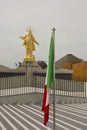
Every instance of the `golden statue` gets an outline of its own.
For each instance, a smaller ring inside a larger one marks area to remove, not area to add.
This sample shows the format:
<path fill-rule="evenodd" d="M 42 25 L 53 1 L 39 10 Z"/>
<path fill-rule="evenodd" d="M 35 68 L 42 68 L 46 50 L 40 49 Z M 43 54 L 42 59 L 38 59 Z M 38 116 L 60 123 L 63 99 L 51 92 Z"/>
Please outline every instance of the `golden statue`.
<path fill-rule="evenodd" d="M 24 59 L 25 62 L 34 62 L 35 60 L 35 56 L 31 53 L 33 53 L 34 50 L 35 52 L 35 43 L 39 45 L 39 44 L 35 39 L 32 33 L 31 29 L 26 29 L 26 33 L 25 36 L 20 36 L 21 39 L 24 40 L 23 46 L 24 45 L 26 49 L 26 55 Z"/>

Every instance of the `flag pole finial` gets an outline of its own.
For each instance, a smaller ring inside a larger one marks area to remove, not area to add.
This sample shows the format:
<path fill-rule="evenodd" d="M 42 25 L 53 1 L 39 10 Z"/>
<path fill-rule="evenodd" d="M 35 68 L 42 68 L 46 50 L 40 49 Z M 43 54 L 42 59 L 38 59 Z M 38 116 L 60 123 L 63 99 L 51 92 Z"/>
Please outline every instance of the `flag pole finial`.
<path fill-rule="evenodd" d="M 56 30 L 54 26 L 52 29 L 55 33 Z"/>

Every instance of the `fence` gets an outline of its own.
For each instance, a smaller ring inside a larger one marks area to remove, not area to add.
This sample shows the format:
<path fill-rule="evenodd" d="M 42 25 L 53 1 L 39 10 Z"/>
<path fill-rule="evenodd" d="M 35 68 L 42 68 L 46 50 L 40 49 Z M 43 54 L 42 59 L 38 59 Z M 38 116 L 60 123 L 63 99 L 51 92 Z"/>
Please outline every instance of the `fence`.
<path fill-rule="evenodd" d="M 64 75 L 62 76 L 60 77 L 62 78 L 58 78 L 58 76 L 56 76 L 55 83 L 55 93 L 56 95 L 69 96 L 77 97 L 86 98 L 87 96 L 87 82 L 86 84 L 85 79 L 81 80 L 80 77 L 78 81 L 77 78 L 73 79 L 70 78 L 69 80 L 64 77 Z M 33 78 L 33 86 L 35 86 L 37 88 L 43 88 L 45 81 L 45 73 L 34 73 Z M 52 84 L 51 90 L 51 94 L 53 94 L 53 86 Z"/>
<path fill-rule="evenodd" d="M 13 75 L 6 75 L 2 73 L 1 75 L 0 73 L 0 96 L 7 96 L 20 94 L 20 95 L 22 94 L 31 93 L 35 92 L 34 93 L 40 92 L 38 93 L 43 93 L 43 87 L 45 82 L 45 78 L 46 74 L 44 73 L 39 72 L 37 73 L 38 72 L 33 72 L 33 73 L 30 78 L 29 76 L 27 77 L 25 73 L 20 73 Z M 77 80 L 67 79 L 65 77 L 61 76 L 60 80 L 57 75 L 56 77 L 55 82 L 55 94 L 58 95 L 76 97 L 87 98 L 87 84 L 84 79 L 79 81 Z M 53 86 L 52 84 L 51 90 L 51 94 L 53 94 Z M 28 79 L 31 78 L 31 80 Z M 28 82 L 30 81 L 31 83 Z"/>

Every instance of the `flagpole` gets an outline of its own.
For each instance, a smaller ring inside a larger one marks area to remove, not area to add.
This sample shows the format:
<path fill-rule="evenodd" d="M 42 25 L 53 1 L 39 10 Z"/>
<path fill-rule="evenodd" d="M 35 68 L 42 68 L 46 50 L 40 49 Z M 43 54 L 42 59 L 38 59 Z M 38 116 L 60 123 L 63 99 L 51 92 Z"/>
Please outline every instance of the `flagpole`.
<path fill-rule="evenodd" d="M 54 75 L 53 88 L 53 130 L 56 130 L 55 125 L 55 33 L 56 29 L 55 28 L 51 29 L 53 30 L 54 36 Z"/>

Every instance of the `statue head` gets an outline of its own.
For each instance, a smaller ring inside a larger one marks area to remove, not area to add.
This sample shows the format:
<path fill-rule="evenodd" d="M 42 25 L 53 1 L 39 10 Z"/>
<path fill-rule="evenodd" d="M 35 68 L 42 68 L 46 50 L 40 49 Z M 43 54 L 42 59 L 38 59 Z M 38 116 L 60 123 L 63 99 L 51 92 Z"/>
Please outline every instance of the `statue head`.
<path fill-rule="evenodd" d="M 26 30 L 26 32 L 27 34 L 32 33 L 32 28 L 31 27 L 27 27 Z"/>

